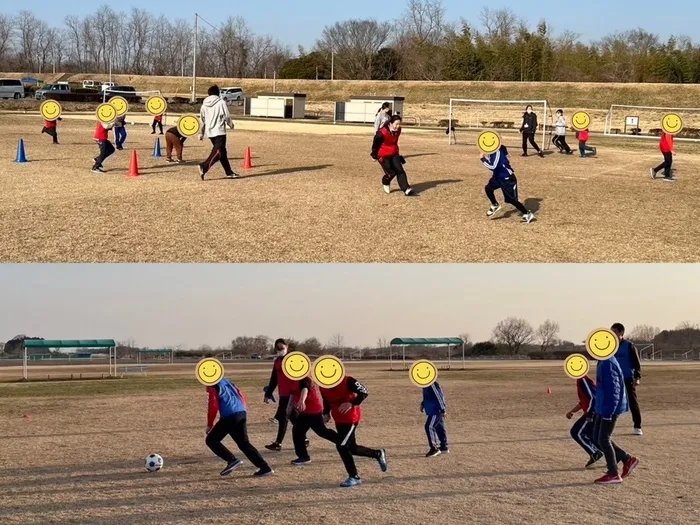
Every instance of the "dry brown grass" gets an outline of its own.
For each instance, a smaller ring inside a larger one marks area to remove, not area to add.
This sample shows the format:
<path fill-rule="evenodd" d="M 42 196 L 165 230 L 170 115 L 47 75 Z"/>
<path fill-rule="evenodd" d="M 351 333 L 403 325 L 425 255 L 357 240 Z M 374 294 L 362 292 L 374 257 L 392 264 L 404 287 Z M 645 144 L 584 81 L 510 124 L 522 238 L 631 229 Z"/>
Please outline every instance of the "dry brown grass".
<path fill-rule="evenodd" d="M 223 464 L 204 447 L 204 390 L 193 378 L 181 379 L 179 388 L 166 393 L 131 392 L 126 381 L 109 383 L 116 389 L 107 395 L 90 394 L 95 382 L 83 382 L 85 392 L 61 398 L 62 384 L 55 384 L 55 392 L 39 397 L 5 397 L 8 389 L 41 387 L 37 385 L 0 385 L 0 407 L 4 415 L 0 438 L 3 451 L 0 472 L 0 522 L 6 524 L 85 523 L 110 525 L 198 523 L 275 524 L 404 524 L 408 523 L 553 525 L 587 523 L 592 525 L 654 523 L 681 525 L 697 523 L 700 474 L 697 450 L 700 390 L 696 366 L 648 366 L 640 392 L 647 434 L 642 438 L 632 436 L 629 416 L 622 418 L 615 437 L 618 444 L 641 458 L 641 468 L 619 488 L 597 487 L 590 482 L 602 472 L 602 465 L 592 472 L 582 469 L 586 456 L 567 434 L 570 424 L 563 416 L 576 402 L 575 388 L 556 365 L 492 370 L 482 366 L 463 371 L 442 372 L 440 380 L 447 396 L 451 455 L 428 460 L 422 457 L 426 449 L 422 415 L 417 411 L 421 392 L 410 384 L 404 372 L 388 372 L 375 365 L 350 363 L 347 370 L 370 387 L 358 440 L 369 446 L 384 446 L 388 449 L 389 473 L 381 474 L 374 461 L 357 459 L 364 485 L 348 490 L 337 488 L 345 473 L 333 447 L 311 435 L 312 466 L 301 469 L 291 467 L 290 435 L 281 454 L 265 453 L 277 474 L 255 481 L 249 462 L 225 481 L 217 475 Z M 275 408 L 263 405 L 259 395 L 267 378 L 267 369 L 241 380 L 250 400 L 250 439 L 259 448 L 274 438 L 275 426 L 267 422 Z M 143 457 L 154 452 L 164 455 L 166 469 L 154 475 L 142 471 Z M 239 378 L 241 366 L 229 365 L 229 376 Z M 543 393 L 551 386 L 553 395 Z"/>
<path fill-rule="evenodd" d="M 625 144 L 594 137 L 592 143 L 600 148 L 599 159 L 583 159 L 553 155 L 545 159 L 517 157 L 517 135 L 505 135 L 520 182 L 520 198 L 537 211 L 538 220 L 527 227 L 509 208 L 497 221 L 485 218 L 488 203 L 482 191 L 489 174 L 480 164 L 474 146 L 447 146 L 445 134 L 405 134 L 401 152 L 408 158 L 407 171 L 414 186 L 423 196 L 407 200 L 398 191 L 387 197 L 381 190 L 379 167 L 368 157 L 370 137 L 238 131 L 230 135 L 229 150 L 233 165 L 240 169 L 244 148 L 251 145 L 256 167 L 238 180 L 225 180 L 218 166 L 202 184 L 195 165 L 176 166 L 152 158 L 153 138 L 145 126 L 130 127 L 127 149 L 107 160 L 108 174 L 93 175 L 89 171 L 96 149 L 91 121 L 65 120 L 59 128 L 62 146 L 51 146 L 49 137 L 40 135 L 41 122 L 37 117 L 2 115 L 0 182 L 3 205 L 0 211 L 0 262 L 556 262 L 700 262 L 700 224 L 693 215 L 700 193 L 697 170 L 700 160 L 692 146 L 679 145 L 676 166 L 679 180 L 675 185 L 651 180 L 647 169 L 660 161 L 655 142 Z M 186 160 L 204 159 L 209 144 L 191 140 L 185 146 Z M 126 178 L 131 147 L 138 150 L 142 176 L 135 180 Z M 18 138 L 24 137 L 30 164 L 13 164 Z M 460 132 L 460 140 L 474 139 Z"/>

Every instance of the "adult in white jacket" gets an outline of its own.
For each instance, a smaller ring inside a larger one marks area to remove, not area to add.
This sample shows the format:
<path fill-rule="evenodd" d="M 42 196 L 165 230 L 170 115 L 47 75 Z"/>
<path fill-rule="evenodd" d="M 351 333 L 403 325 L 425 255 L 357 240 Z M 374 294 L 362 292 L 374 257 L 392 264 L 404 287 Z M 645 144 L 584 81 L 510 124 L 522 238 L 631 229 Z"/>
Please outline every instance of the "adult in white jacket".
<path fill-rule="evenodd" d="M 567 124 L 562 110 L 561 109 L 556 112 L 557 119 L 555 123 L 554 137 L 553 142 L 558 149 L 560 153 L 564 153 L 570 155 L 573 153 L 566 141 Z"/>
<path fill-rule="evenodd" d="M 226 127 L 234 128 L 226 102 L 220 96 L 219 86 L 213 85 L 208 90 L 208 96 L 204 100 L 200 112 L 200 117 L 202 124 L 199 139 L 203 140 L 205 134 L 212 144 L 212 149 L 207 159 L 199 165 L 200 176 L 203 181 L 206 174 L 217 162 L 221 163 L 227 177 L 232 178 L 239 177 L 231 168 L 227 155 L 226 144 Z"/>

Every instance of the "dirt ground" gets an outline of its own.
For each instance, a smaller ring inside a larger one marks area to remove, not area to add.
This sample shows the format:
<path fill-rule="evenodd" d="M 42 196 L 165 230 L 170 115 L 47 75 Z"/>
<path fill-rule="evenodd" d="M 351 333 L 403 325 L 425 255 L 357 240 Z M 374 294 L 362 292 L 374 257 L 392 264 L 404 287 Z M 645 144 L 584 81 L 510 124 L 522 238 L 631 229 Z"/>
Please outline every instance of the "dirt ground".
<path fill-rule="evenodd" d="M 0 385 L 3 424 L 0 430 L 0 523 L 9 524 L 84 523 L 112 525 L 131 524 L 235 523 L 246 524 L 364 524 L 368 523 L 517 524 L 693 524 L 699 522 L 700 462 L 695 452 L 700 424 L 698 366 L 648 366 L 639 392 L 647 430 L 643 438 L 632 436 L 629 415 L 622 418 L 615 437 L 619 445 L 641 458 L 641 467 L 620 487 L 594 487 L 592 480 L 603 473 L 603 465 L 589 472 L 583 468 L 586 456 L 567 434 L 571 423 L 563 416 L 577 401 L 574 387 L 557 364 L 470 367 L 465 371 L 441 371 L 440 380 L 447 397 L 451 455 L 425 459 L 424 417 L 419 413 L 420 390 L 411 385 L 405 372 L 387 372 L 384 365 L 348 363 L 348 372 L 364 382 L 370 390 L 358 436 L 361 443 L 388 449 L 389 471 L 383 475 L 373 460 L 357 459 L 364 484 L 358 488 L 340 489 L 345 472 L 333 447 L 311 435 L 312 464 L 302 469 L 288 464 L 294 457 L 289 436 L 281 453 L 263 453 L 276 471 L 274 476 L 256 481 L 249 462 L 225 480 L 217 474 L 223 466 L 204 446 L 205 389 L 185 376 L 137 378 L 119 381 Z M 248 374 L 245 366 L 229 366 L 226 374 L 244 387 L 250 403 L 249 430 L 252 442 L 259 448 L 274 438 L 276 427 L 268 421 L 276 407 L 263 405 L 260 395 L 268 373 L 256 363 Z M 143 471 L 143 459 L 151 452 L 163 455 L 166 468 L 155 475 Z M 158 390 L 159 383 L 168 383 L 168 390 Z"/>
<path fill-rule="evenodd" d="M 130 126 L 126 149 L 106 161 L 107 174 L 95 175 L 89 171 L 96 152 L 91 121 L 66 118 L 59 127 L 61 145 L 52 147 L 38 117 L 2 114 L 0 118 L 0 190 L 3 200 L 0 210 L 0 262 L 610 262 L 700 262 L 700 223 L 695 218 L 695 204 L 700 196 L 697 147 L 678 144 L 677 184 L 651 180 L 648 169 L 660 161 L 657 144 L 650 142 L 620 142 L 594 136 L 591 143 L 599 147 L 598 159 L 583 159 L 552 154 L 543 159 L 519 157 L 517 134 L 504 134 L 518 178 L 521 200 L 536 213 L 537 221 L 525 226 L 507 205 L 496 221 L 485 218 L 488 202 L 482 190 L 490 175 L 480 164 L 475 146 L 448 146 L 446 135 L 407 131 L 401 143 L 408 176 L 421 197 L 408 200 L 396 189 L 389 197 L 381 191 L 381 170 L 369 157 L 370 136 L 298 133 L 235 131 L 229 137 L 229 157 L 243 176 L 238 180 L 226 180 L 220 167 L 214 168 L 205 182 L 200 181 L 195 162 L 208 155 L 208 143 L 190 139 L 185 145 L 186 165 L 175 165 L 152 157 L 154 138 L 146 125 Z M 138 151 L 141 176 L 133 180 L 126 176 L 132 149 Z M 29 164 L 13 163 L 19 138 L 24 138 Z M 240 170 L 245 147 L 252 147 L 255 167 L 249 171 Z M 475 138 L 461 131 L 458 137 L 463 144 Z"/>

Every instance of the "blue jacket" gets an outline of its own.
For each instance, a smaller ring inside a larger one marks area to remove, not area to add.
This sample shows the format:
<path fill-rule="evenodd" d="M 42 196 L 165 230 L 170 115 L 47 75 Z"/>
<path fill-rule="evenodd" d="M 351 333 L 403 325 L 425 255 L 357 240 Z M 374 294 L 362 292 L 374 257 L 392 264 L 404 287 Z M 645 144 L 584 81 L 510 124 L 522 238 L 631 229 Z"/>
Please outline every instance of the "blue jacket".
<path fill-rule="evenodd" d="M 625 379 L 635 379 L 641 377 L 641 366 L 637 350 L 633 344 L 633 343 L 625 339 L 623 339 L 620 343 L 618 351 L 615 356 L 622 370 Z"/>
<path fill-rule="evenodd" d="M 597 372 L 595 408 L 595 412 L 598 416 L 609 419 L 615 416 L 620 416 L 629 410 L 628 400 L 624 380 L 624 375 L 616 357 L 612 357 L 605 361 L 598 361 L 597 366 Z"/>
<path fill-rule="evenodd" d="M 515 175 L 508 159 L 508 151 L 506 147 L 502 145 L 499 150 L 485 157 L 482 161 L 484 166 L 493 172 L 493 177 L 502 180 L 511 178 Z"/>
<path fill-rule="evenodd" d="M 247 412 L 247 410 L 245 398 L 240 390 L 225 377 L 213 388 L 216 390 L 219 412 L 221 419 L 237 413 Z"/>
<path fill-rule="evenodd" d="M 431 416 L 436 416 L 444 414 L 446 411 L 446 404 L 443 392 L 438 382 L 436 381 L 430 386 L 422 389 L 423 395 L 423 400 L 420 407 L 425 411 L 426 415 Z"/>

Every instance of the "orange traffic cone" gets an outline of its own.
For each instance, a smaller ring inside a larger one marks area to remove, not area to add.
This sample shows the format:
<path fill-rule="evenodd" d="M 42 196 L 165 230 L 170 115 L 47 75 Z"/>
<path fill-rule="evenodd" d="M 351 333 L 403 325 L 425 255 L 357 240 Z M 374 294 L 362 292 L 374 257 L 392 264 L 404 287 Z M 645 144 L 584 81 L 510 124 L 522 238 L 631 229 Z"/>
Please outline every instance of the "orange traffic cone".
<path fill-rule="evenodd" d="M 128 176 L 131 177 L 136 177 L 140 176 L 139 171 L 137 154 L 136 150 L 132 150 L 132 154 L 130 164 Z"/>
<path fill-rule="evenodd" d="M 552 394 L 551 388 L 547 388 L 546 394 Z"/>
<path fill-rule="evenodd" d="M 244 164 L 243 169 L 251 169 L 253 168 L 252 163 L 252 158 L 251 151 L 250 147 L 247 147 L 245 154 L 244 160 Z"/>

